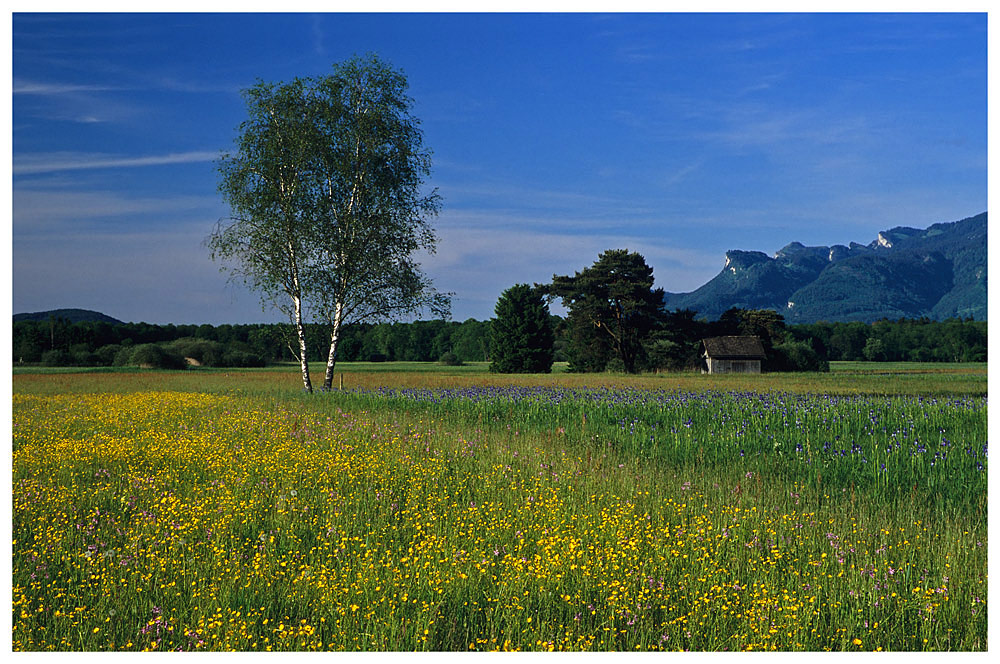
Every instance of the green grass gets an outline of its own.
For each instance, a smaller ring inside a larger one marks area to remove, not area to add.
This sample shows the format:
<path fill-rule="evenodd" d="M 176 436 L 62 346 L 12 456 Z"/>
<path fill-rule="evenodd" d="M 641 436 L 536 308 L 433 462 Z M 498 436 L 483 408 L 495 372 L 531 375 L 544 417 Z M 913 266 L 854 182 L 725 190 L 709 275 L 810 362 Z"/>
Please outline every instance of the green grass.
<path fill-rule="evenodd" d="M 492 375 L 482 367 L 383 363 L 343 365 L 346 392 L 306 395 L 299 388 L 295 369 L 106 373 L 19 373 L 13 377 L 13 645 L 15 650 L 669 650 L 924 651 L 987 650 L 987 506 L 985 366 L 836 366 L 831 374 L 733 376 Z M 370 392 L 381 387 L 404 388 L 383 397 Z"/>
<path fill-rule="evenodd" d="M 979 363 L 901 362 L 865 362 L 854 361 L 850 362 L 830 362 L 831 371 L 844 373 L 883 374 L 917 373 L 924 374 L 984 374 L 987 370 L 987 363 Z"/>
<path fill-rule="evenodd" d="M 337 372 L 354 373 L 409 373 L 436 374 L 446 376 L 455 375 L 462 376 L 472 374 L 481 374 L 489 372 L 489 362 L 468 362 L 458 366 L 448 366 L 433 362 L 401 362 L 339 362 L 336 367 Z M 310 371 L 312 375 L 322 377 L 325 373 L 325 363 L 310 363 Z"/>
<path fill-rule="evenodd" d="M 565 365 L 557 364 L 550 374 L 493 374 L 488 371 L 488 363 L 473 363 L 460 367 L 447 367 L 434 363 L 405 362 L 363 363 L 338 363 L 333 384 L 338 389 L 342 376 L 345 389 L 381 387 L 466 387 L 484 385 L 560 386 L 565 387 L 599 386 L 648 389 L 676 389 L 688 391 L 787 392 L 841 395 L 856 394 L 887 395 L 985 395 L 987 391 L 987 369 L 985 364 L 832 363 L 830 373 L 795 373 L 708 375 L 693 373 L 646 374 L 635 376 L 620 374 L 576 374 L 566 372 Z M 260 369 L 191 369 L 175 372 L 155 370 L 95 371 L 80 369 L 49 370 L 25 367 L 14 368 L 14 389 L 18 391 L 126 391 L 166 389 L 192 391 L 287 394 L 301 390 L 301 377 L 296 364 L 283 364 Z M 322 386 L 325 365 L 317 363 L 310 365 L 314 387 Z"/>

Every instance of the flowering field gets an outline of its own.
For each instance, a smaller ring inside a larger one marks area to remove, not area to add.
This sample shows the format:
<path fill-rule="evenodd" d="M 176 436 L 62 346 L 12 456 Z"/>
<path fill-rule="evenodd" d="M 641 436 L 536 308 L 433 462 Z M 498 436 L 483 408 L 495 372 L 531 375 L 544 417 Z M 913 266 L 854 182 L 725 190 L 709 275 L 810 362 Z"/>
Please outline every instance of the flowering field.
<path fill-rule="evenodd" d="M 440 389 L 369 389 L 319 395 L 251 395 L 161 391 L 13 395 L 13 650 L 839 650 L 987 650 L 987 398 L 875 397 L 550 387 Z"/>

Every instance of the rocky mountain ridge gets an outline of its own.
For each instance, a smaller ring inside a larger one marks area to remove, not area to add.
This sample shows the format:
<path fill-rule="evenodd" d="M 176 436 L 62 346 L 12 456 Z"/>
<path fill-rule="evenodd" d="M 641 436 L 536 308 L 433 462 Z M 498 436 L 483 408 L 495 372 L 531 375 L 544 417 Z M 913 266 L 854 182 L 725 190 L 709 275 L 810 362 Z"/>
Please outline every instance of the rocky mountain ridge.
<path fill-rule="evenodd" d="M 759 251 L 728 250 L 723 269 L 716 277 L 691 293 L 667 293 L 664 300 L 668 309 L 693 309 L 700 318 L 715 319 L 730 307 L 778 310 L 789 323 L 856 321 L 925 317 L 935 320 L 970 318 L 987 320 L 987 212 L 958 221 L 935 224 L 925 229 L 898 227 L 883 231 L 869 244 L 850 243 L 846 245 L 808 246 L 793 241 L 771 256 Z"/>

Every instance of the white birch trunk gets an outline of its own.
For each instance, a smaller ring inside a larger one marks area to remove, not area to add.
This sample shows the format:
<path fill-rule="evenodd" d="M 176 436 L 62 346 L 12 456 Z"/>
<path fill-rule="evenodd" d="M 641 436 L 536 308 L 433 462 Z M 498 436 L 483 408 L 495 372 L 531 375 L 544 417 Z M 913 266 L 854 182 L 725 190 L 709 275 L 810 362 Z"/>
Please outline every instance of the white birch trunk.
<path fill-rule="evenodd" d="M 304 388 L 309 394 L 313 392 L 308 366 L 306 340 L 303 322 L 302 321 L 302 311 L 301 298 L 297 296 L 293 296 L 295 322 L 299 345 L 299 358 Z"/>
<path fill-rule="evenodd" d="M 332 389 L 332 385 L 340 330 L 343 316 L 343 302 L 338 301 L 335 306 L 332 331 L 323 389 L 328 390 Z"/>

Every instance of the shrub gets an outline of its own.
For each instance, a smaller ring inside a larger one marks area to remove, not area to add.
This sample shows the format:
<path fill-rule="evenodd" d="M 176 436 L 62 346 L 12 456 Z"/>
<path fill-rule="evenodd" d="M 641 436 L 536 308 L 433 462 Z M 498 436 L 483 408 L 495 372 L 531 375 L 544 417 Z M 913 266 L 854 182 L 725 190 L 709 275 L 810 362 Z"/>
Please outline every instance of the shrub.
<path fill-rule="evenodd" d="M 462 360 L 453 352 L 450 351 L 443 353 L 439 360 L 439 363 L 446 366 L 463 366 L 464 364 Z"/>
<path fill-rule="evenodd" d="M 83 367 L 96 366 L 100 365 L 96 354 L 85 350 L 70 351 L 71 363 L 74 366 L 79 366 Z"/>
<path fill-rule="evenodd" d="M 230 348 L 225 350 L 218 364 L 212 366 L 239 368 L 255 368 L 264 367 L 266 363 L 264 359 L 249 352 L 237 349 Z"/>
<path fill-rule="evenodd" d="M 765 364 L 771 371 L 825 372 L 829 371 L 829 362 L 821 357 L 808 341 L 789 341 L 775 346 L 771 356 Z"/>
<path fill-rule="evenodd" d="M 184 369 L 187 365 L 183 357 L 156 344 L 142 344 L 133 349 L 128 361 L 128 365 L 135 365 L 144 368 L 169 369 Z"/>
<path fill-rule="evenodd" d="M 132 351 L 136 348 L 132 345 L 123 343 L 114 356 L 112 364 L 117 367 L 128 366 L 131 364 Z"/>
<path fill-rule="evenodd" d="M 51 367 L 71 366 L 74 360 L 67 350 L 60 349 L 52 349 L 41 354 L 41 365 Z"/>
<path fill-rule="evenodd" d="M 607 362 L 605 366 L 605 371 L 611 373 L 626 373 L 627 369 L 623 361 L 617 357 L 612 357 Z"/>
<path fill-rule="evenodd" d="M 94 355 L 96 363 L 101 366 L 112 366 L 119 351 L 122 350 L 122 346 L 115 344 L 111 344 L 100 347 L 94 351 Z"/>
<path fill-rule="evenodd" d="M 200 365 L 207 366 L 220 366 L 224 350 L 222 345 L 218 342 L 206 339 L 191 337 L 186 337 L 170 342 L 166 347 L 171 351 L 185 358 L 190 358 Z"/>
<path fill-rule="evenodd" d="M 266 366 L 266 361 L 257 353 L 252 351 L 248 345 L 238 342 L 234 342 L 227 344 L 208 339 L 196 337 L 185 337 L 166 344 L 166 348 L 171 352 L 184 358 L 189 358 L 201 366 L 214 367 L 250 368 Z"/>
<path fill-rule="evenodd" d="M 875 337 L 871 337 L 867 339 L 866 344 L 863 350 L 863 354 L 866 360 L 873 361 L 881 361 L 886 360 L 884 344 L 882 340 Z"/>

